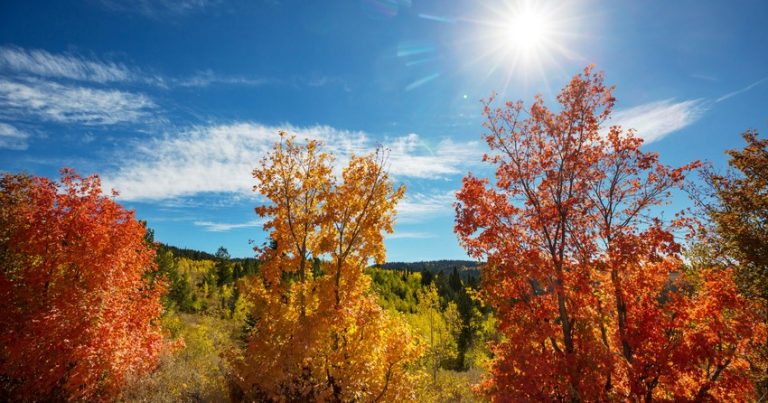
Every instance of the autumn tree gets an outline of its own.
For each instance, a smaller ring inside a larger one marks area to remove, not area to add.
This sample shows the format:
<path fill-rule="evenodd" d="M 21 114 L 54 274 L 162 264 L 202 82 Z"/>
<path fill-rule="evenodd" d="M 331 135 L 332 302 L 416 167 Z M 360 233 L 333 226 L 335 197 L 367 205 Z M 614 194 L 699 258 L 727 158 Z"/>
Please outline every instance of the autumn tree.
<path fill-rule="evenodd" d="M 333 156 L 322 151 L 320 142 L 297 143 L 293 137 L 281 133 L 281 139 L 253 173 L 258 183 L 253 189 L 269 200 L 270 204 L 258 207 L 256 212 L 267 220 L 264 228 L 269 232 L 269 243 L 259 250 L 262 259 L 261 276 L 246 284 L 244 288 L 253 305 L 252 316 L 254 323 L 243 358 L 239 366 L 239 382 L 246 394 L 256 399 L 267 400 L 396 401 L 413 399 L 410 375 L 405 367 L 417 358 L 420 351 L 408 329 L 398 318 L 384 312 L 371 294 L 369 277 L 362 272 L 371 260 L 382 263 L 385 257 L 384 233 L 392 233 L 396 203 L 403 198 L 404 188 L 395 188 L 386 170 L 385 155 L 381 150 L 366 156 L 353 156 L 338 178 L 332 170 Z"/>
<path fill-rule="evenodd" d="M 721 174 L 708 167 L 703 172 L 707 187 L 704 194 L 700 193 L 695 195 L 714 226 L 713 231 L 720 244 L 719 255 L 725 258 L 731 258 L 736 267 L 741 289 L 748 296 L 768 301 L 768 213 L 768 145 L 768 140 L 759 138 L 757 131 L 746 131 L 742 136 L 747 144 L 742 150 L 728 150 L 730 171 Z"/>
<path fill-rule="evenodd" d="M 711 165 L 702 169 L 701 181 L 697 184 L 691 184 L 688 189 L 697 203 L 698 211 L 706 216 L 700 228 L 699 242 L 691 260 L 695 263 L 703 263 L 733 268 L 740 291 L 743 295 L 756 303 L 757 313 L 764 323 L 768 321 L 768 225 L 768 140 L 759 137 L 757 131 L 749 130 L 742 134 L 746 144 L 743 149 L 727 151 L 729 168 L 725 173 L 717 172 Z M 759 356 L 753 361 L 760 382 L 764 391 L 768 389 L 768 340 L 764 340 Z"/>
<path fill-rule="evenodd" d="M 673 169 L 661 164 L 656 154 L 640 150 L 642 139 L 618 126 L 607 126 L 615 100 L 602 75 L 589 68 L 573 78 L 557 96 L 558 108 L 549 109 L 540 95 L 528 109 L 520 101 L 493 108 L 493 97 L 484 105 L 489 153 L 482 159 L 495 166 L 495 181 L 468 175 L 457 195 L 455 232 L 470 255 L 484 260 L 482 296 L 496 309 L 502 341 L 494 346 L 496 358 L 484 390 L 495 400 L 509 399 L 550 401 L 735 399 L 747 397 L 752 389 L 746 371 L 745 349 L 761 329 L 747 326 L 752 316 L 734 287 L 730 270 L 702 271 L 693 279 L 681 272 L 680 246 L 673 235 L 680 218 L 666 223 L 652 214 L 670 199 L 670 192 L 682 185 L 685 173 L 699 164 Z"/>
<path fill-rule="evenodd" d="M 148 371 L 155 366 L 163 343 L 158 321 L 162 308 L 160 297 L 164 287 L 160 281 L 150 281 L 149 273 L 153 271 L 154 246 L 145 240 L 146 228 L 136 220 L 133 212 L 123 208 L 111 197 L 103 196 L 98 176 L 83 178 L 65 168 L 59 182 L 40 177 L 5 174 L 0 180 L 0 297 L 4 311 L 0 318 L 0 401 L 111 400 L 118 396 L 127 377 Z"/>
<path fill-rule="evenodd" d="M 456 341 L 461 330 L 461 318 L 456 304 L 450 301 L 443 310 L 436 286 L 433 282 L 419 292 L 419 298 L 418 313 L 412 321 L 417 323 L 417 326 L 427 338 L 428 348 L 424 358 L 427 369 L 431 372 L 433 385 L 437 383 L 438 373 L 440 369 L 447 366 L 451 361 L 455 361 L 458 355 Z"/>
<path fill-rule="evenodd" d="M 226 284 L 231 284 L 234 280 L 232 263 L 229 261 L 231 257 L 227 249 L 223 247 L 219 247 L 215 255 L 216 259 L 216 267 L 215 271 L 216 277 L 216 285 L 220 287 Z"/>

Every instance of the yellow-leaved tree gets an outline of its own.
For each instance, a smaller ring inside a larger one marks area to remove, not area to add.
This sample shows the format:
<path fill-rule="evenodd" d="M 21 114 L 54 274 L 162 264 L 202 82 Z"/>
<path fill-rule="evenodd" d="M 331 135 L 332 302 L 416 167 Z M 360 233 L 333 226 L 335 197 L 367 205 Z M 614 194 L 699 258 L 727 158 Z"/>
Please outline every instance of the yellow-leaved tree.
<path fill-rule="evenodd" d="M 263 261 L 262 274 L 243 287 L 253 304 L 251 314 L 254 324 L 249 336 L 246 350 L 238 365 L 238 381 L 247 397 L 258 400 L 389 401 L 414 400 L 414 374 L 406 368 L 420 357 L 422 348 L 401 319 L 382 310 L 377 303 L 364 269 L 372 260 L 382 264 L 385 257 L 384 234 L 393 232 L 395 208 L 404 195 L 404 187 L 395 188 L 386 170 L 386 154 L 381 149 L 367 156 L 353 156 L 338 178 L 332 170 L 333 156 L 321 150 L 321 145 L 318 141 L 296 142 L 294 137 L 281 133 L 281 139 L 253 172 L 257 185 L 253 188 L 272 203 L 255 209 L 266 220 L 264 227 L 271 237 L 267 247 L 257 249 Z"/>

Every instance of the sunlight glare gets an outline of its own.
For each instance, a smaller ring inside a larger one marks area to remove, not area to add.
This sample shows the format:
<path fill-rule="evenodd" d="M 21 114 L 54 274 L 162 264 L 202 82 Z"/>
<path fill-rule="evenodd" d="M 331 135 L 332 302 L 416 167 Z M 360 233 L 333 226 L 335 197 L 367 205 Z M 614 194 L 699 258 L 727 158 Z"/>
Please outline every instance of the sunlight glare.
<path fill-rule="evenodd" d="M 466 44 L 467 66 L 476 66 L 486 72 L 486 79 L 504 80 L 498 90 L 503 91 L 512 83 L 542 82 L 548 87 L 547 77 L 567 64 L 576 60 L 581 62 L 584 58 L 578 54 L 579 43 L 593 31 L 588 22 L 591 18 L 587 16 L 588 10 L 586 0 L 576 0 L 565 2 L 557 0 L 501 0 L 486 5 L 481 13 L 466 20 L 472 24 L 467 36 Z"/>
<path fill-rule="evenodd" d="M 541 48 L 546 46 L 549 39 L 550 29 L 550 23 L 542 11 L 527 5 L 526 7 L 516 12 L 511 18 L 507 30 L 508 37 L 510 44 L 517 51 L 524 55 L 529 56 L 533 52 L 542 50 Z"/>

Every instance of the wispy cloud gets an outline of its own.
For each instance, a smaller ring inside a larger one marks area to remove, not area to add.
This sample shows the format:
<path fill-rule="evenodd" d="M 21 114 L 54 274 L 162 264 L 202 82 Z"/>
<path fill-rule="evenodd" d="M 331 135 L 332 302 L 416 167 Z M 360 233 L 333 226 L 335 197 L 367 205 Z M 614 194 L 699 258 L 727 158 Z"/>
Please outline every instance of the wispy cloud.
<path fill-rule="evenodd" d="M 422 239 L 433 238 L 437 236 L 433 233 L 421 232 L 398 231 L 392 234 L 388 234 L 384 237 L 389 240 L 400 239 Z"/>
<path fill-rule="evenodd" d="M 4 123 L 0 123 L 0 149 L 23 150 L 27 149 L 28 146 L 27 141 L 29 134 L 16 128 L 16 127 Z"/>
<path fill-rule="evenodd" d="M 278 139 L 275 131 L 269 128 L 247 124 L 233 124 L 208 127 L 196 127 L 181 133 L 169 134 L 163 137 L 136 144 L 121 160 L 118 170 L 104 179 L 105 187 L 118 189 L 125 200 L 159 200 L 190 196 L 200 193 L 220 192 L 248 194 L 253 184 L 250 173 L 271 144 Z"/>
<path fill-rule="evenodd" d="M 706 102 L 702 99 L 689 100 L 678 102 L 669 99 L 637 106 L 614 113 L 611 124 L 621 125 L 625 128 L 632 128 L 637 130 L 637 135 L 649 143 L 659 140 L 670 134 L 694 123 L 700 118 L 706 109 Z"/>
<path fill-rule="evenodd" d="M 196 226 L 203 227 L 206 231 L 213 232 L 224 232 L 229 231 L 235 229 L 248 228 L 259 227 L 263 225 L 263 221 L 257 220 L 253 220 L 243 223 L 226 223 L 206 221 L 195 221 L 193 224 Z"/>
<path fill-rule="evenodd" d="M 0 46 L 0 76 L 24 80 L 33 78 L 56 82 L 74 81 L 83 83 L 118 86 L 131 85 L 164 89 L 189 88 L 205 88 L 217 86 L 229 86 L 252 87 L 269 85 L 278 86 L 291 86 L 299 88 L 333 86 L 339 86 L 345 91 L 351 91 L 350 85 L 343 77 L 323 75 L 316 73 L 305 76 L 296 76 L 286 79 L 250 75 L 224 74 L 208 69 L 198 71 L 177 76 L 169 76 L 128 64 L 94 56 L 85 56 L 73 52 L 55 53 L 40 49 L 26 49 L 15 46 Z"/>
<path fill-rule="evenodd" d="M 405 87 L 405 91 L 410 91 L 419 87 L 439 77 L 441 75 L 438 73 L 434 73 L 429 75 L 428 75 L 418 79 L 412 82 Z"/>
<path fill-rule="evenodd" d="M 455 200 L 455 196 L 453 191 L 447 192 L 417 193 L 411 193 L 407 194 L 405 199 L 398 204 L 397 209 L 397 218 L 399 223 L 409 224 L 418 223 L 438 217 L 448 216 L 454 213 L 452 205 Z"/>
<path fill-rule="evenodd" d="M 733 98 L 768 82 L 768 76 L 737 90 L 723 95 L 713 101 L 701 98 L 676 102 L 671 99 L 648 103 L 627 109 L 614 112 L 612 124 L 617 124 L 627 128 L 637 129 L 637 135 L 643 138 L 647 144 L 661 139 L 674 132 L 682 129 L 698 121 L 705 112 L 715 104 Z M 693 77 L 706 80 L 716 80 L 716 78 L 702 75 L 693 75 Z"/>
<path fill-rule="evenodd" d="M 113 11 L 136 13 L 152 18 L 159 18 L 167 16 L 180 16 L 197 12 L 202 12 L 212 8 L 222 2 L 218 0 L 117 0 L 100 0 L 99 2 L 106 8 Z"/>
<path fill-rule="evenodd" d="M 85 58 L 80 56 L 68 54 L 53 54 L 43 50 L 27 50 L 16 47 L 0 47 L 0 70 L 8 72 L 52 78 L 59 78 L 100 83 L 129 81 L 137 79 L 137 73 L 122 64 L 91 58 Z"/>
<path fill-rule="evenodd" d="M 717 98 L 715 102 L 721 102 L 741 94 L 746 92 L 768 81 L 768 77 L 765 77 L 745 87 L 735 91 L 726 94 L 718 98 Z"/>
<path fill-rule="evenodd" d="M 247 86 L 259 86 L 278 83 L 276 80 L 265 78 L 255 78 L 240 76 L 234 76 L 222 75 L 209 70 L 198 72 L 191 76 L 184 78 L 169 80 L 171 84 L 181 87 L 206 87 L 217 84 Z"/>
<path fill-rule="evenodd" d="M 713 75 L 701 73 L 695 73 L 690 75 L 692 76 L 690 77 L 697 79 L 705 81 L 714 82 L 718 81 L 717 77 Z"/>
<path fill-rule="evenodd" d="M 443 139 L 431 146 L 414 132 L 405 136 L 398 137 L 386 145 L 391 151 L 390 157 L 391 165 L 390 171 L 393 175 L 432 179 L 465 172 L 461 171 L 473 163 L 480 161 L 484 151 L 479 141 L 457 142 L 450 139 Z"/>
<path fill-rule="evenodd" d="M 122 198 L 126 200 L 163 200 L 217 192 L 252 195 L 253 179 L 250 174 L 259 161 L 279 138 L 277 132 L 281 129 L 296 134 L 299 139 L 315 139 L 323 141 L 326 149 L 337 157 L 337 166 L 342 166 L 352 153 L 359 155 L 372 151 L 378 144 L 365 132 L 341 130 L 326 126 L 296 127 L 289 125 L 274 127 L 248 122 L 198 127 L 132 145 L 126 154 L 117 158 L 117 167 L 115 171 L 105 176 L 105 189 L 114 188 L 120 191 Z M 396 177 L 427 178 L 437 178 L 460 173 L 459 166 L 467 166 L 470 154 L 473 161 L 479 161 L 479 156 L 467 152 L 475 147 L 474 143 L 457 143 L 445 140 L 439 143 L 432 151 L 414 134 L 383 141 L 384 146 L 392 146 L 390 171 Z"/>
<path fill-rule="evenodd" d="M 290 81 L 293 86 L 298 87 L 310 87 L 314 88 L 323 87 L 331 87 L 335 86 L 347 92 L 352 92 L 352 87 L 348 81 L 344 77 L 321 74 L 315 72 L 305 76 L 295 76 Z"/>
<path fill-rule="evenodd" d="M 53 53 L 40 49 L 25 49 L 13 46 L 0 47 L 0 72 L 19 78 L 37 77 L 48 80 L 70 80 L 85 83 L 112 84 L 121 84 L 130 83 L 167 89 L 177 87 L 194 87 L 199 88 L 217 85 L 258 86 L 270 84 L 279 84 L 278 80 L 268 78 L 221 74 L 208 69 L 196 72 L 186 76 L 176 77 L 169 77 L 158 74 L 151 74 L 135 66 L 128 66 L 122 63 L 101 59 L 97 57 L 87 57 L 72 53 Z M 313 86 L 312 82 L 305 85 Z"/>
<path fill-rule="evenodd" d="M 46 81 L 31 80 L 25 82 L 0 79 L 0 115 L 10 119 L 22 116 L 33 116 L 43 120 L 61 123 L 77 123 L 85 125 L 111 125 L 121 123 L 137 122 L 148 117 L 149 113 L 156 108 L 155 103 L 146 95 L 116 90 L 106 90 L 62 84 Z"/>

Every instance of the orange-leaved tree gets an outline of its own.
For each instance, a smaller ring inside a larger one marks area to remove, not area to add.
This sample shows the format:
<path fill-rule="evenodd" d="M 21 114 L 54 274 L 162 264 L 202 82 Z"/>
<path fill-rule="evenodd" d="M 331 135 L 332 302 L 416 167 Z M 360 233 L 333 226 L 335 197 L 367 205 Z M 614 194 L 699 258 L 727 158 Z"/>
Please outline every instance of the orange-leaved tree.
<path fill-rule="evenodd" d="M 256 212 L 266 219 L 265 228 L 269 232 L 270 242 L 261 250 L 262 275 L 244 286 L 254 305 L 252 316 L 254 322 L 238 376 L 244 392 L 254 398 L 265 400 L 399 401 L 413 399 L 413 375 L 406 369 L 420 354 L 419 344 L 401 320 L 383 311 L 378 305 L 370 287 L 370 281 L 364 270 L 371 260 L 383 263 L 385 256 L 383 233 L 392 233 L 396 204 L 404 196 L 404 188 L 395 188 L 385 168 L 385 153 L 380 150 L 368 156 L 353 156 L 338 178 L 332 170 L 333 156 L 321 150 L 319 141 L 298 142 L 281 132 L 281 139 L 253 173 L 258 183 L 253 189 L 269 200 L 270 204 L 258 207 Z"/>
<path fill-rule="evenodd" d="M 484 105 L 489 152 L 483 159 L 495 166 L 495 181 L 468 175 L 457 195 L 455 231 L 471 257 L 488 260 L 483 272 L 483 296 L 496 310 L 504 339 L 494 347 L 496 357 L 484 389 L 495 400 L 567 401 L 744 398 L 752 391 L 744 353 L 763 329 L 751 326 L 751 314 L 734 286 L 731 271 L 714 268 L 689 275 L 681 270 L 684 266 L 674 234 L 686 221 L 680 216 L 667 223 L 654 215 L 697 162 L 674 170 L 660 163 L 657 154 L 640 150 L 642 139 L 618 126 L 606 127 L 615 101 L 602 75 L 589 68 L 574 77 L 557 96 L 558 109 L 549 109 L 540 95 L 528 109 L 520 102 L 492 108 L 493 98 Z"/>
<path fill-rule="evenodd" d="M 164 285 L 146 278 L 153 269 L 154 246 L 145 241 L 146 228 L 134 218 L 134 213 L 123 208 L 111 198 L 103 195 L 98 176 L 83 178 L 72 171 L 64 169 L 59 183 L 42 177 L 5 174 L 0 180 L 0 294 L 4 309 L 0 319 L 0 382 L 2 400 L 111 400 L 118 396 L 127 378 L 151 369 L 157 361 L 163 342 L 158 319 L 162 312 L 160 297 Z"/>
<path fill-rule="evenodd" d="M 768 228 L 765 224 L 768 219 L 768 140 L 759 136 L 757 130 L 748 130 L 741 134 L 746 143 L 743 149 L 727 150 L 729 169 L 725 172 L 718 172 L 710 165 L 701 170 L 701 182 L 689 184 L 688 190 L 698 207 L 697 211 L 704 214 L 696 247 L 691 255 L 693 264 L 727 267 L 733 267 L 737 284 L 742 295 L 752 300 L 763 323 L 768 323 Z M 768 394 L 768 338 L 764 338 L 751 362 L 761 394 Z"/>

